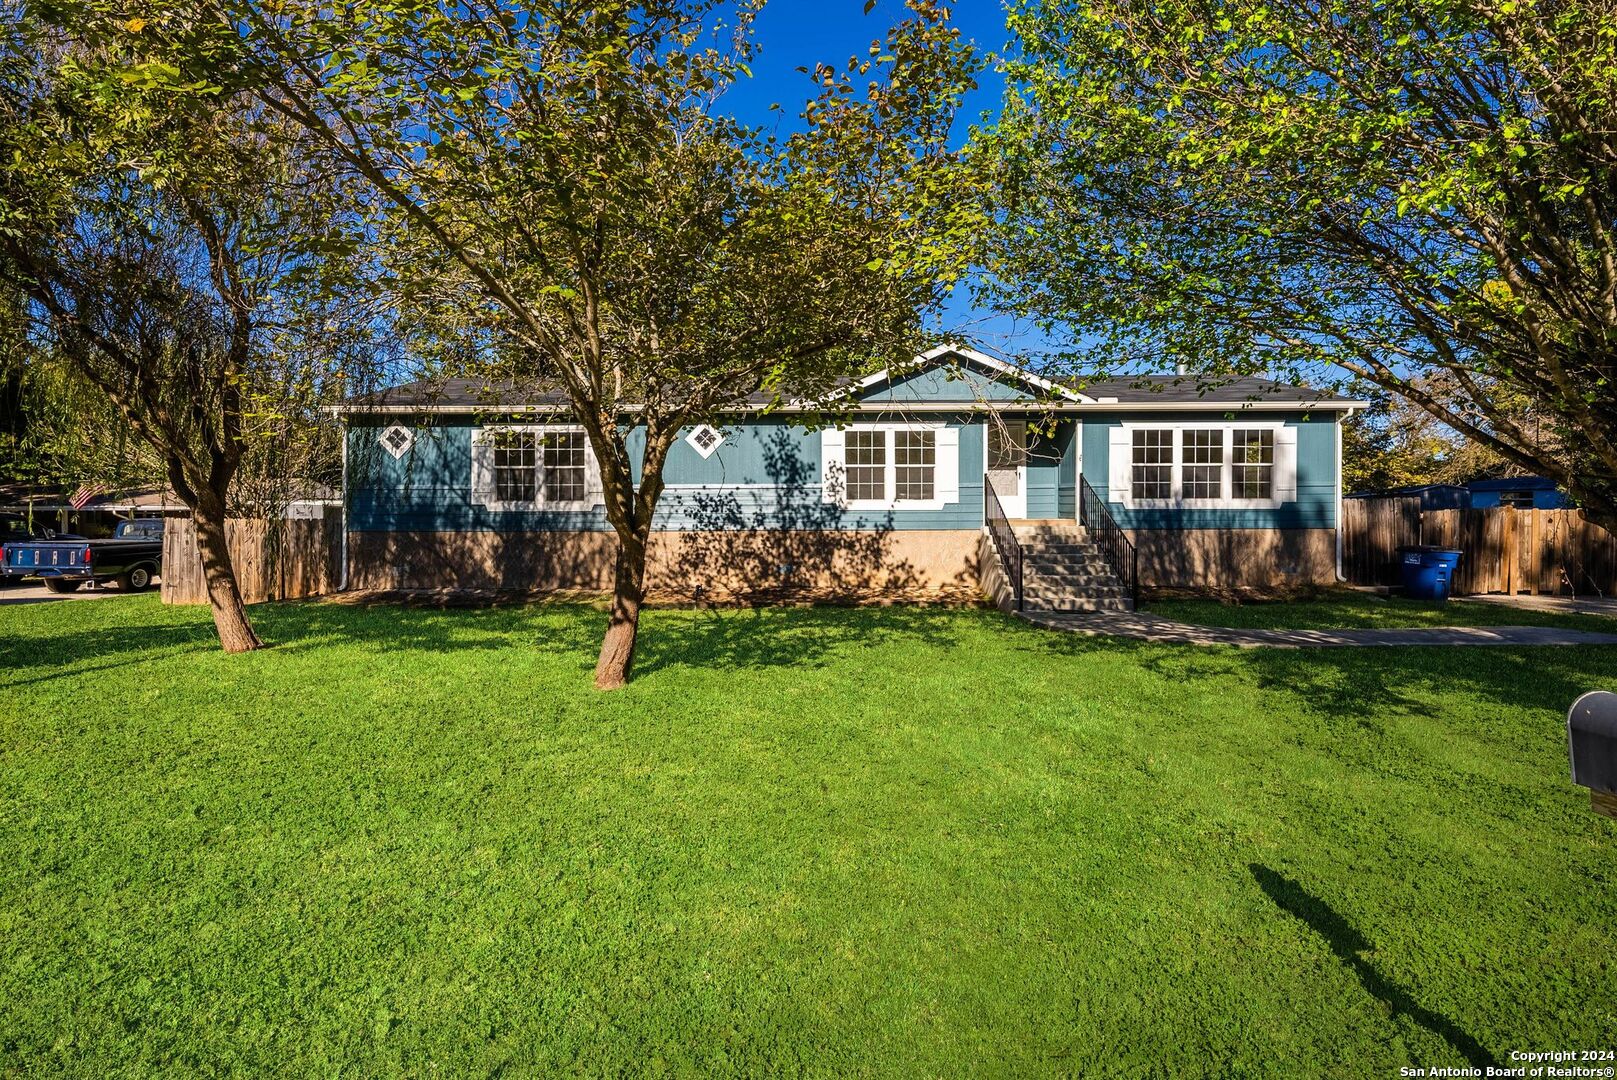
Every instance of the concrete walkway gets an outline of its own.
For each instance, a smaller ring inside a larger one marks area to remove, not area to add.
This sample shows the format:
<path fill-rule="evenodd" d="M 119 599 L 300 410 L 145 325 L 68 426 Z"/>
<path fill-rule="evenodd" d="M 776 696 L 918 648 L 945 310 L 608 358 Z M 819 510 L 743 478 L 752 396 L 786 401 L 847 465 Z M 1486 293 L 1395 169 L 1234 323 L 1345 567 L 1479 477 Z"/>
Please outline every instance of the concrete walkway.
<path fill-rule="evenodd" d="M 1569 597 L 1563 596 L 1483 594 L 1453 598 L 1453 602 L 1466 603 L 1479 603 L 1560 614 L 1584 614 L 1617 619 L 1617 598 L 1601 597 Z"/>
<path fill-rule="evenodd" d="M 1161 643 L 1215 646 L 1290 648 L 1380 646 L 1384 647 L 1478 645 L 1509 646 L 1580 645 L 1617 645 L 1617 634 L 1555 628 L 1517 626 L 1334 630 L 1222 628 L 1190 624 L 1141 612 L 1076 613 L 1031 611 L 1018 613 L 1021 618 L 1045 628 L 1093 636 L 1112 636 Z"/>

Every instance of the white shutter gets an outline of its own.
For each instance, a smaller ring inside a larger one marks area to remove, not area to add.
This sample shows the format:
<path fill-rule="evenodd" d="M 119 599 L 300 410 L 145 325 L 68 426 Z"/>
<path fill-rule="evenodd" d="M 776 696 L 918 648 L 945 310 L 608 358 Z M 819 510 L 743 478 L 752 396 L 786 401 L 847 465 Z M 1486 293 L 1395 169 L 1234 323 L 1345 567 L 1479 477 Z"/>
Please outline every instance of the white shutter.
<path fill-rule="evenodd" d="M 604 488 L 599 461 L 596 455 L 593 444 L 586 431 L 584 435 L 585 445 L 586 492 L 586 501 L 589 506 L 599 506 L 605 504 Z"/>
<path fill-rule="evenodd" d="M 485 429 L 473 427 L 471 435 L 471 499 L 474 504 L 488 506 L 494 502 L 496 493 L 495 488 L 493 464 L 493 447 L 485 438 Z"/>
<path fill-rule="evenodd" d="M 821 431 L 821 468 L 822 502 L 840 504 L 845 504 L 845 433 L 838 429 L 828 427 Z"/>
<path fill-rule="evenodd" d="M 1275 430 L 1275 456 L 1273 496 L 1277 503 L 1288 503 L 1297 501 L 1297 441 L 1298 431 L 1296 427 L 1287 426 Z"/>
<path fill-rule="evenodd" d="M 1129 505 L 1132 480 L 1132 439 L 1130 431 L 1119 424 L 1109 428 L 1108 501 Z"/>
<path fill-rule="evenodd" d="M 946 427 L 936 430 L 936 470 L 934 486 L 936 499 L 943 504 L 950 504 L 959 502 L 959 428 Z"/>

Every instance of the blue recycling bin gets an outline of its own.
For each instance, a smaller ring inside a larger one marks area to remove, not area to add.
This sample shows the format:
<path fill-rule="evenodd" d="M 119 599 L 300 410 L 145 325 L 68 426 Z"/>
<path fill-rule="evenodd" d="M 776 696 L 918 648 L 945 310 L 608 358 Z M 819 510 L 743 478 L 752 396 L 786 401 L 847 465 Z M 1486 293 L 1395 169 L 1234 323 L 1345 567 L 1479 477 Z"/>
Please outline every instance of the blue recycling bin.
<path fill-rule="evenodd" d="M 1426 545 L 1400 547 L 1400 560 L 1402 587 L 1405 595 L 1412 598 L 1440 602 L 1446 601 L 1450 597 L 1452 577 L 1460 559 L 1462 552 Z"/>

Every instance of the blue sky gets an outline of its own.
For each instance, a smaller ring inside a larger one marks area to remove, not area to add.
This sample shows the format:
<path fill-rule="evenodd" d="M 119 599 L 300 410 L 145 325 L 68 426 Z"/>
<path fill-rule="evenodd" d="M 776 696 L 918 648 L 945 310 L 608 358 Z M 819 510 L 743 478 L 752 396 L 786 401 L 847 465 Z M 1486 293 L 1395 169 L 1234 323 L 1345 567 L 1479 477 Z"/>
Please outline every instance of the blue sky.
<path fill-rule="evenodd" d="M 864 14 L 864 0 L 769 0 L 756 23 L 756 39 L 762 51 L 753 67 L 755 79 L 738 84 L 726 97 L 740 119 L 758 123 L 771 123 L 770 104 L 779 103 L 790 117 L 818 89 L 797 67 L 813 68 L 820 61 L 842 66 L 853 56 L 864 57 L 872 40 L 883 38 L 888 28 L 908 15 L 902 0 L 879 0 L 869 15 Z M 952 21 L 982 52 L 999 52 L 1005 40 L 1004 13 L 997 0 L 965 0 L 954 7 Z M 1001 84 L 993 72 L 988 72 L 965 110 L 973 121 L 980 112 L 997 110 Z"/>
<path fill-rule="evenodd" d="M 754 79 L 742 81 L 726 94 L 725 104 L 744 122 L 771 125 L 782 115 L 769 111 L 778 102 L 786 119 L 778 120 L 784 130 L 816 88 L 798 67 L 812 68 L 820 61 L 844 66 L 850 57 L 865 55 L 872 40 L 883 38 L 888 28 L 908 14 L 902 0 L 879 0 L 870 14 L 864 14 L 865 0 L 769 0 L 754 27 L 761 52 L 753 65 Z M 1001 352 L 1039 348 L 1039 338 L 1030 330 L 974 310 L 962 295 L 943 313 L 944 330 L 965 329 L 982 344 Z M 1005 41 L 1004 11 L 998 0 L 959 0 L 953 7 L 952 22 L 985 53 L 999 53 Z M 991 69 L 982 75 L 979 88 L 966 103 L 957 135 L 964 140 L 969 122 L 976 122 L 982 113 L 997 113 L 1004 84 Z"/>

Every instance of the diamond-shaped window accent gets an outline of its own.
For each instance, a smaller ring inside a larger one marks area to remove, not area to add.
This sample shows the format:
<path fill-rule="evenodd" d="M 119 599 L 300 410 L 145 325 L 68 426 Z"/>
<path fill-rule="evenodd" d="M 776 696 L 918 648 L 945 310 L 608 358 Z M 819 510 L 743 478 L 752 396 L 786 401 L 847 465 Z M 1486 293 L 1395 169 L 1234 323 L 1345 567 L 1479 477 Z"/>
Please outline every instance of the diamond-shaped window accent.
<path fill-rule="evenodd" d="M 401 425 L 396 424 L 390 426 L 383 431 L 379 439 L 382 446 L 396 459 L 402 457 L 412 447 L 414 437 L 412 432 L 407 428 Z"/>
<path fill-rule="evenodd" d="M 710 425 L 704 424 L 694 429 L 685 439 L 699 455 L 705 459 L 709 457 L 717 450 L 724 440 L 723 434 Z"/>

